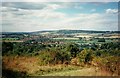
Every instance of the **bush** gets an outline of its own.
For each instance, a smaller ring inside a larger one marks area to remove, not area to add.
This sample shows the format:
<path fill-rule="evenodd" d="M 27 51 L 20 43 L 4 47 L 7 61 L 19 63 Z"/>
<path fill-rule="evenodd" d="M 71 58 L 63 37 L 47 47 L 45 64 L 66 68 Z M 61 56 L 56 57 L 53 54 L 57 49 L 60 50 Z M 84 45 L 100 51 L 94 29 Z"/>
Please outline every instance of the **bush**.
<path fill-rule="evenodd" d="M 66 48 L 67 48 L 67 51 L 71 53 L 71 55 L 73 58 L 76 57 L 76 56 L 80 50 L 78 45 L 73 43 L 74 44 L 70 43 L 72 44 L 68 44 Z"/>
<path fill-rule="evenodd" d="M 41 52 L 40 53 L 40 57 L 39 55 L 41 62 L 40 60 L 41 65 L 44 65 L 52 63 L 54 60 L 54 53 L 50 52 L 46 51 L 48 52 L 43 52 L 45 51 Z"/>
<path fill-rule="evenodd" d="M 113 74 L 118 75 L 120 75 L 120 57 L 111 56 L 107 56 L 103 58 L 101 57 L 95 57 L 93 61 L 95 62 L 93 63 L 96 63 L 102 71 L 106 71 L 107 72 L 112 74 L 110 75 L 115 75 Z"/>
<path fill-rule="evenodd" d="M 93 51 L 89 49 L 90 50 L 83 49 L 85 50 L 83 50 L 76 56 L 78 57 L 80 62 L 83 63 L 88 63 L 92 61 L 93 57 Z"/>
<path fill-rule="evenodd" d="M 104 63 L 102 62 L 101 68 L 105 68 L 103 69 L 109 72 L 113 75 L 114 74 L 120 75 L 120 57 L 109 56 L 103 59 L 104 61 Z M 105 60 L 106 60 L 106 61 L 105 62 Z"/>
<path fill-rule="evenodd" d="M 71 60 L 70 56 L 71 58 L 70 52 L 63 50 L 58 51 L 58 48 L 50 48 L 49 51 L 45 50 L 41 52 L 40 53 L 39 55 L 41 56 L 39 56 L 41 61 L 41 65 L 54 64 L 62 63 L 60 64 L 62 64 L 67 61 L 69 62 Z"/>
<path fill-rule="evenodd" d="M 98 42 L 105 42 L 105 39 L 104 38 L 100 38 L 99 40 L 98 38 Z"/>

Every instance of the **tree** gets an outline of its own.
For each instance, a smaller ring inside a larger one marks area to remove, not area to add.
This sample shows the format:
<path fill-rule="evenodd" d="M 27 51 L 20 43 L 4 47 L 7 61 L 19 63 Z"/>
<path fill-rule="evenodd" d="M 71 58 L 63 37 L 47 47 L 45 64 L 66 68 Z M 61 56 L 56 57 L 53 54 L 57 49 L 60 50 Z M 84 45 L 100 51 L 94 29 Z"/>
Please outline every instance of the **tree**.
<path fill-rule="evenodd" d="M 91 61 L 92 61 L 93 57 L 93 51 L 90 49 L 86 50 L 87 49 L 82 50 L 77 56 L 78 57 L 80 62 L 83 63 L 87 63 Z"/>
<path fill-rule="evenodd" d="M 13 43 L 9 42 L 3 42 L 2 45 L 2 54 L 4 55 L 13 50 Z"/>
<path fill-rule="evenodd" d="M 104 38 L 100 38 L 99 37 L 98 42 L 105 42 L 105 39 Z"/>
<path fill-rule="evenodd" d="M 79 51 L 79 46 L 76 44 L 69 44 L 67 48 L 67 49 L 71 54 L 72 57 L 76 57 L 76 56 Z"/>

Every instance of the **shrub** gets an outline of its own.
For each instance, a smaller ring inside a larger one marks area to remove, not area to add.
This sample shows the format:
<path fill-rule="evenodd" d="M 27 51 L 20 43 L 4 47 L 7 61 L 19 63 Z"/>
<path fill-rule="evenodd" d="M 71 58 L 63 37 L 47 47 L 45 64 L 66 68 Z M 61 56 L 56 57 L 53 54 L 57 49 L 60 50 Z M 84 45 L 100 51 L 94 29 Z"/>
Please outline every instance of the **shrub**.
<path fill-rule="evenodd" d="M 100 38 L 99 40 L 98 38 L 98 42 L 105 42 L 105 39 L 104 38 Z"/>
<path fill-rule="evenodd" d="M 71 55 L 73 58 L 76 57 L 77 53 L 78 55 L 79 50 L 79 46 L 77 44 L 71 43 L 69 44 L 68 44 L 66 48 L 67 48 L 67 51 L 71 53 Z"/>
<path fill-rule="evenodd" d="M 49 49 L 49 51 L 45 50 L 41 52 L 40 53 L 39 55 L 41 56 L 39 56 L 41 61 L 41 65 L 52 64 L 62 63 L 62 64 L 67 61 L 69 62 L 71 60 L 70 56 L 71 58 L 70 52 L 63 50 L 64 51 L 60 50 L 58 52 L 58 49 L 56 48 L 53 48 Z"/>
<path fill-rule="evenodd" d="M 115 74 L 116 75 L 120 75 L 120 57 L 110 56 L 105 56 L 107 57 L 102 58 L 104 57 L 95 57 L 93 61 L 97 64 L 102 71 L 107 71 L 105 72 L 111 73 L 111 75 Z"/>
<path fill-rule="evenodd" d="M 54 57 L 52 53 L 47 51 L 48 52 L 44 52 L 44 51 L 40 53 L 40 57 L 39 55 L 41 62 L 40 60 L 41 65 L 44 65 L 52 63 L 54 61 Z"/>
<path fill-rule="evenodd" d="M 83 49 L 85 50 L 83 50 L 76 56 L 78 57 L 80 62 L 83 63 L 88 63 L 92 61 L 93 57 L 93 51 L 89 49 L 90 50 Z"/>

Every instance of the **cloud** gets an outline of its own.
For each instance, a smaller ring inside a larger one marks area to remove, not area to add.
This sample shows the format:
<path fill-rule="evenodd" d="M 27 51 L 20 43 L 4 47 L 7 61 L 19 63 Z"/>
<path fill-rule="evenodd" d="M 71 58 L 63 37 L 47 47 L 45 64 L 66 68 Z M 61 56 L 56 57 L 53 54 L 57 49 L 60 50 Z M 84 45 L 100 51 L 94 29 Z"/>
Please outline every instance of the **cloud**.
<path fill-rule="evenodd" d="M 80 29 L 95 30 L 117 30 L 118 29 L 118 25 L 117 21 L 119 21 L 115 18 L 117 18 L 117 16 L 113 16 L 105 14 L 101 14 L 103 15 L 94 13 L 92 14 L 79 14 L 73 17 L 67 18 L 63 21 L 61 23 L 63 26 L 64 29 L 64 26 L 69 26 L 66 28 L 71 29 Z M 114 19 L 111 19 L 112 18 Z"/>
<path fill-rule="evenodd" d="M 2 2 L 90 2 L 90 0 L 2 0 Z M 118 2 L 120 0 L 101 0 L 103 1 L 99 0 L 91 0 L 91 2 Z"/>
<path fill-rule="evenodd" d="M 8 7 L 20 9 L 25 9 L 29 10 L 27 9 L 32 10 L 39 10 L 44 8 L 45 6 L 46 8 L 46 4 L 44 3 L 30 2 L 14 2 L 16 3 L 12 2 L 3 2 L 2 5 L 4 7 Z"/>
<path fill-rule="evenodd" d="M 60 6 L 62 5 L 54 4 L 47 4 L 47 7 L 44 9 L 50 9 L 55 10 L 62 7 Z"/>
<path fill-rule="evenodd" d="M 42 9 L 46 10 L 50 9 L 48 10 L 55 10 L 61 8 L 69 8 L 74 6 L 74 4 L 72 4 L 69 2 L 66 3 L 62 2 L 59 3 L 55 2 L 50 3 L 52 2 L 14 2 L 16 3 L 12 2 L 3 2 L 2 5 L 4 7 L 14 8 L 18 9 L 31 10 L 44 10 Z M 77 4 L 76 2 L 75 5 Z M 78 6 L 77 5 L 77 7 L 78 7 Z"/>
<path fill-rule="evenodd" d="M 107 9 L 106 12 L 108 14 L 114 14 L 118 13 L 118 9 Z"/>
<path fill-rule="evenodd" d="M 12 16 L 12 17 L 8 18 L 10 19 L 4 20 L 5 23 L 9 22 L 11 23 L 7 25 L 7 27 L 5 26 L 3 27 L 4 31 L 35 31 L 49 29 L 79 29 L 96 30 L 116 30 L 118 29 L 117 20 L 114 19 L 115 18 L 113 15 L 112 17 L 113 19 L 112 19 L 110 18 L 111 16 L 109 15 L 93 14 L 82 14 L 76 15 L 72 17 L 65 15 L 64 16 L 63 18 L 60 18 L 62 15 L 58 13 L 59 14 L 52 12 L 48 12 L 50 13 L 44 13 L 36 16 L 34 15 L 38 13 L 36 13 L 32 15 L 24 16 L 23 17 L 17 16 L 16 18 Z M 11 19 L 13 17 L 12 21 Z M 7 28 L 9 29 L 6 29 Z"/>
<path fill-rule="evenodd" d="M 107 8 L 106 13 L 101 13 L 103 14 L 93 12 L 92 14 L 86 13 L 88 14 L 82 13 L 78 13 L 71 15 L 69 13 L 59 12 L 61 11 L 56 11 L 56 9 L 69 8 L 77 6 L 81 7 L 80 5 L 68 3 L 23 3 L 17 4 L 19 3 L 5 3 L 1 10 L 2 12 L 2 21 L 3 21 L 2 25 L 3 31 L 36 31 L 50 29 L 80 29 L 97 30 L 116 30 L 118 29 L 118 25 L 117 15 L 115 14 L 113 14 L 113 12 L 116 12 L 117 11 L 112 9 L 108 9 Z M 95 9 L 90 10 L 93 11 L 95 11 Z M 112 13 L 110 12 L 112 11 Z M 30 7 L 31 6 L 33 7 Z M 84 10 L 84 7 L 83 8 Z"/>

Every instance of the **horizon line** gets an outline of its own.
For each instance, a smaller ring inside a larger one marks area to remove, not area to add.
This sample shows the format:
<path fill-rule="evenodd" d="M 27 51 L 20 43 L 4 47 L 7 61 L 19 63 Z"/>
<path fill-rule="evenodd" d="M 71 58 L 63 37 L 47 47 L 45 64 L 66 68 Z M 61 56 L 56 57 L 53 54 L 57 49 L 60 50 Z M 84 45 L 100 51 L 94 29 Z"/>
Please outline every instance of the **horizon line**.
<path fill-rule="evenodd" d="M 30 31 L 2 31 L 2 33 L 5 32 L 9 32 L 13 33 L 17 32 L 21 33 L 20 32 L 28 33 L 27 32 L 29 33 L 42 31 L 54 31 L 67 30 L 79 30 L 77 29 L 51 29 L 53 30 L 49 29 L 51 30 L 45 29 L 47 30 L 42 30 Z M 101 31 L 105 32 L 103 31 L 113 32 L 120 31 L 120 30 L 86 30 L 88 29 L 84 30 L 86 29 L 81 29 L 81 31 Z"/>

